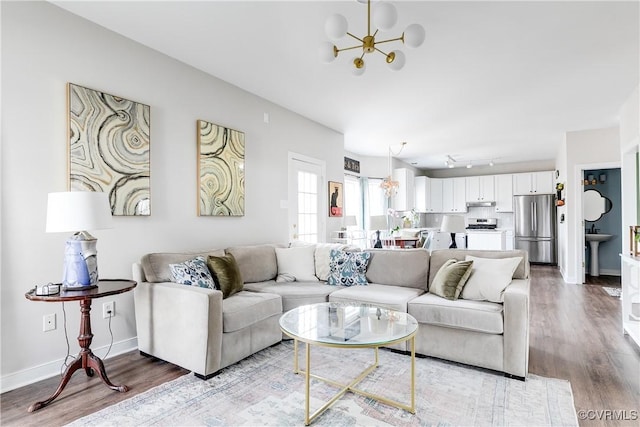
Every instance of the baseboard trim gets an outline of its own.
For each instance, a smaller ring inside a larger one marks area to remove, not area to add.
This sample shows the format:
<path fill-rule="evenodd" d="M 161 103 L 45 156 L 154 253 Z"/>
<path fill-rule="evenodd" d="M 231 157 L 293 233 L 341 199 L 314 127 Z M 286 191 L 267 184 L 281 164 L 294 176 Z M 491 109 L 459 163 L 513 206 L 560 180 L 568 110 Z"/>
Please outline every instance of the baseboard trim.
<path fill-rule="evenodd" d="M 599 273 L 601 274 L 599 275 L 617 276 L 621 276 L 621 272 L 620 270 L 612 269 L 600 269 Z"/>
<path fill-rule="evenodd" d="M 0 394 L 9 391 L 46 379 L 59 375 L 62 364 L 65 359 L 59 359 L 47 363 L 13 373 L 5 375 L 0 378 Z M 111 350 L 106 360 L 118 355 L 138 349 L 137 337 L 133 337 L 125 340 L 113 343 Z M 107 351 L 108 345 L 104 346 L 91 349 L 99 356 Z"/>

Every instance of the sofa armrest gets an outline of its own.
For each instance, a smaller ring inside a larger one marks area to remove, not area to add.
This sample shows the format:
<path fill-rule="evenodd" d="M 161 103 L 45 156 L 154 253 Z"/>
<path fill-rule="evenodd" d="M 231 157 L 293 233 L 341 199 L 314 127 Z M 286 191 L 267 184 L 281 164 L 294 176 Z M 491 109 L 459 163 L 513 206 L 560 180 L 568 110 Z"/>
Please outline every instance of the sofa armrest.
<path fill-rule="evenodd" d="M 504 313 L 504 371 L 509 374 L 524 378 L 527 374 L 528 370 L 529 348 L 529 316 L 530 279 L 514 279 L 504 292 L 504 301 L 503 305 Z"/>
<path fill-rule="evenodd" d="M 223 322 L 222 293 L 221 291 L 167 282 L 151 283 L 142 281 L 134 290 L 135 312 L 139 350 L 148 354 L 190 370 L 204 376 L 220 370 Z"/>

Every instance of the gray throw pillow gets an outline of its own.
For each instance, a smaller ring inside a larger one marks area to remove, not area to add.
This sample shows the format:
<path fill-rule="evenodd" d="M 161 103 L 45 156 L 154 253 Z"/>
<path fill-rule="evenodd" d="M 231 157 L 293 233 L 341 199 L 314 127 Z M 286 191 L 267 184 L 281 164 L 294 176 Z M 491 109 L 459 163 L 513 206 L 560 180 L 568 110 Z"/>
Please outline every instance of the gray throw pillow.
<path fill-rule="evenodd" d="M 473 261 L 457 261 L 454 259 L 448 259 L 442 266 L 436 274 L 429 288 L 429 292 L 447 299 L 452 300 L 458 299 L 466 282 L 471 274 Z"/>
<path fill-rule="evenodd" d="M 207 260 L 207 265 L 212 274 L 218 289 L 222 291 L 223 295 L 223 299 L 228 297 L 243 290 L 243 280 L 237 263 L 233 255 L 229 254 L 223 256 L 209 256 Z"/>

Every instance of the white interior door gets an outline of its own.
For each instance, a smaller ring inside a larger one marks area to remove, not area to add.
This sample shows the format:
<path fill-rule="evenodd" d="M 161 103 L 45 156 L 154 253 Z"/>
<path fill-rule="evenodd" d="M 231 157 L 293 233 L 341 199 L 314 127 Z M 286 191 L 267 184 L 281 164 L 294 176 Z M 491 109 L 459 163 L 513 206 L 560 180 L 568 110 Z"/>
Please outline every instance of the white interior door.
<path fill-rule="evenodd" d="M 325 165 L 323 161 L 296 154 L 290 152 L 289 159 L 289 183 L 288 200 L 289 222 L 289 241 L 300 241 L 315 243 L 325 241 L 325 213 L 322 207 L 326 206 L 326 196 L 323 191 L 324 185 Z"/>

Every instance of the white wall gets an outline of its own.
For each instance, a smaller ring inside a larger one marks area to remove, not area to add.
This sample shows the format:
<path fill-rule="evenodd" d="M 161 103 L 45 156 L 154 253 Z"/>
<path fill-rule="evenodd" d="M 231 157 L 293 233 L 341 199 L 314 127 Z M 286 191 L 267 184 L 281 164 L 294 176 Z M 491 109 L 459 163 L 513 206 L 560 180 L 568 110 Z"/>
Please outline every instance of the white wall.
<path fill-rule="evenodd" d="M 582 271 L 577 266 L 582 260 L 582 255 L 584 251 L 584 243 L 582 237 L 582 194 L 583 190 L 581 170 L 586 169 L 592 169 L 602 167 L 620 167 L 620 136 L 618 127 L 570 132 L 566 133 L 566 171 L 560 173 L 566 173 L 565 187 L 566 191 L 565 203 L 566 209 L 566 242 L 562 244 L 563 252 L 563 260 L 566 260 L 563 272 L 565 281 L 572 283 L 582 283 Z"/>
<path fill-rule="evenodd" d="M 620 134 L 622 163 L 622 228 L 621 232 L 623 237 L 622 250 L 623 253 L 629 253 L 630 244 L 628 231 L 630 226 L 636 225 L 640 224 L 640 212 L 638 196 L 638 189 L 640 185 L 636 162 L 638 152 L 640 148 L 640 86 L 635 89 L 621 108 L 620 113 Z"/>
<path fill-rule="evenodd" d="M 62 327 L 62 309 L 59 303 L 30 302 L 23 295 L 36 284 L 60 281 L 64 242 L 68 235 L 44 233 L 47 193 L 67 189 L 66 83 L 70 82 L 151 105 L 151 175 L 152 213 L 150 217 L 115 217 L 115 229 L 97 231 L 100 273 L 103 278 L 131 278 L 131 264 L 147 252 L 193 250 L 263 242 L 285 242 L 287 238 L 287 215 L 280 207 L 280 200 L 287 200 L 287 153 L 291 151 L 326 161 L 327 180 L 343 181 L 343 135 L 329 129 L 44 2 L 2 2 L 2 202 L 1 331 L 2 335 L 1 370 L 3 390 L 58 370 L 66 349 Z M 244 131 L 246 139 L 246 215 L 242 217 L 196 217 L 196 122 L 199 118 Z M 112 325 L 117 349 L 124 350 L 136 346 L 133 295 L 128 293 L 114 297 L 117 313 Z M 96 300 L 92 310 L 93 348 L 103 348 L 110 342 L 106 322 L 101 315 L 102 300 Z M 77 303 L 67 303 L 68 328 L 73 354 L 77 352 L 76 336 L 79 329 L 79 308 Z M 50 313 L 58 314 L 58 329 L 52 332 L 42 333 L 42 316 Z M 327 224 L 327 233 L 340 227 L 342 219 L 331 219 Z M 265 111 L 270 114 L 270 124 L 262 122 Z"/>
<path fill-rule="evenodd" d="M 555 170 L 559 173 L 555 183 L 564 183 L 565 185 L 562 195 L 565 199 L 565 205 L 557 207 L 556 215 L 557 229 L 557 235 L 558 267 L 563 277 L 567 277 L 568 266 L 567 262 L 568 250 L 568 224 L 569 224 L 566 201 L 568 188 L 567 185 L 567 173 L 568 167 L 566 134 L 561 144 L 557 153 Z M 564 220 L 561 218 L 564 214 Z"/>

